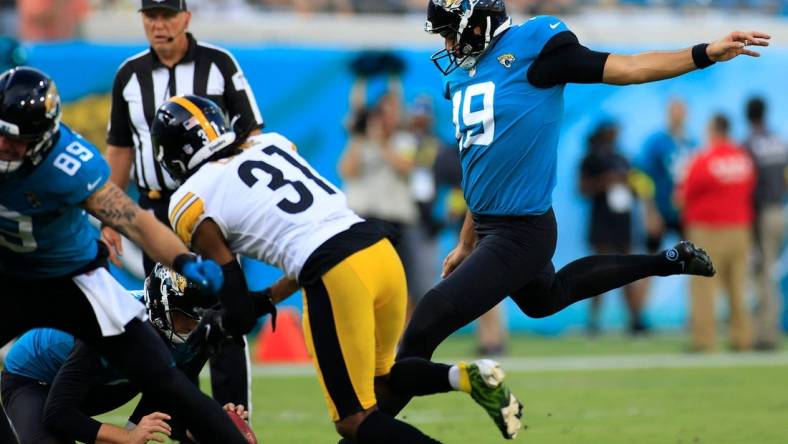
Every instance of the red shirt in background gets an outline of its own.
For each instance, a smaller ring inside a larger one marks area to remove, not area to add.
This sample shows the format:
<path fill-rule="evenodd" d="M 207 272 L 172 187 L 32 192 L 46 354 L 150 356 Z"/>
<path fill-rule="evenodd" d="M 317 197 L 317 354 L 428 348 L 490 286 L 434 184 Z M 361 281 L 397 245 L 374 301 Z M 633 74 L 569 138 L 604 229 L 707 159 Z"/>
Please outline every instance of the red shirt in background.
<path fill-rule="evenodd" d="M 743 149 L 728 140 L 714 142 L 711 146 L 700 152 L 691 162 L 684 179 L 677 190 L 679 202 L 683 205 L 682 220 L 687 225 L 696 224 L 718 227 L 729 227 L 750 226 L 754 220 L 753 193 L 756 181 L 756 172 L 750 156 Z"/>

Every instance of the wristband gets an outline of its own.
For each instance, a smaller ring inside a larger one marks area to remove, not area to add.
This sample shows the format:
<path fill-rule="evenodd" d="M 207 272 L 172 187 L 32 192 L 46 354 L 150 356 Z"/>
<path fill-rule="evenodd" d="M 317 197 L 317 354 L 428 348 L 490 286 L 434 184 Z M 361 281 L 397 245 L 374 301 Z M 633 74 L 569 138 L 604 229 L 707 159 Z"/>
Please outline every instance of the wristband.
<path fill-rule="evenodd" d="M 708 55 L 706 50 L 709 45 L 706 43 L 701 43 L 693 46 L 692 51 L 692 58 L 695 65 L 698 69 L 702 69 L 712 65 L 716 62 L 711 59 Z"/>
<path fill-rule="evenodd" d="M 189 253 L 183 253 L 178 255 L 174 258 L 173 263 L 172 269 L 178 274 L 182 274 L 183 268 L 187 263 L 192 262 L 197 260 L 199 258 L 195 254 Z"/>

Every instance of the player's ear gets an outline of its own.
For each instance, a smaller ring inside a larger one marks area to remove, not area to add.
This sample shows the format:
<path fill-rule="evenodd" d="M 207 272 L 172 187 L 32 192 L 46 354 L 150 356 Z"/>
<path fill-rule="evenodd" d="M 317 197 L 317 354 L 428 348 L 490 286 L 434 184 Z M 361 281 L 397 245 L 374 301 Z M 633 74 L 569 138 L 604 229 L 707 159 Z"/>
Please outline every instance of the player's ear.
<path fill-rule="evenodd" d="M 188 30 L 190 22 L 192 15 L 191 16 L 191 11 L 184 11 L 185 17 L 184 27 L 184 31 Z"/>

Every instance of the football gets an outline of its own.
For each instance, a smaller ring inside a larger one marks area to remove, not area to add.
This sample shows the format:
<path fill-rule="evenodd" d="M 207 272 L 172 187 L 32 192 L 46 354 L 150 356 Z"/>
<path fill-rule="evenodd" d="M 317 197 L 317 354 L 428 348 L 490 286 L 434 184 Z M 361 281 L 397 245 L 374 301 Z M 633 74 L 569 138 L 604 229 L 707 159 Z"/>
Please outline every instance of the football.
<path fill-rule="evenodd" d="M 232 411 L 227 411 L 228 415 L 232 421 L 246 439 L 249 444 L 257 444 L 258 442 L 256 436 L 247 422 L 243 419 L 236 413 Z"/>

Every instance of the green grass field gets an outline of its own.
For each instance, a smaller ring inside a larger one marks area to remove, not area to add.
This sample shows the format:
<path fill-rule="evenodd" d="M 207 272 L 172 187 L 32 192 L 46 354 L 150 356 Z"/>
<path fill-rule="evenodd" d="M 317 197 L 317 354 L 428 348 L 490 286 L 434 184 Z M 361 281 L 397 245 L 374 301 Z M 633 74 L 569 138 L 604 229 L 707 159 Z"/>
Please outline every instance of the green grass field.
<path fill-rule="evenodd" d="M 527 429 L 514 441 L 533 443 L 661 443 L 788 443 L 788 353 L 764 355 L 723 353 L 702 357 L 686 355 L 681 351 L 684 343 L 680 337 L 670 336 L 639 340 L 611 336 L 592 340 L 581 337 L 551 338 L 515 337 L 512 342 L 511 357 L 503 361 L 509 385 L 525 406 Z M 298 367 L 263 367 L 255 370 L 253 426 L 261 443 L 335 443 L 337 438 L 328 419 L 323 398 L 316 380 L 309 369 Z M 486 415 L 466 394 L 450 393 L 414 400 L 401 416 L 435 438 L 447 443 L 495 443 L 504 441 Z M 451 338 L 439 351 L 436 360 L 471 356 L 472 344 L 470 337 Z M 118 423 L 124 422 L 126 411 L 122 409 L 101 418 Z"/>

